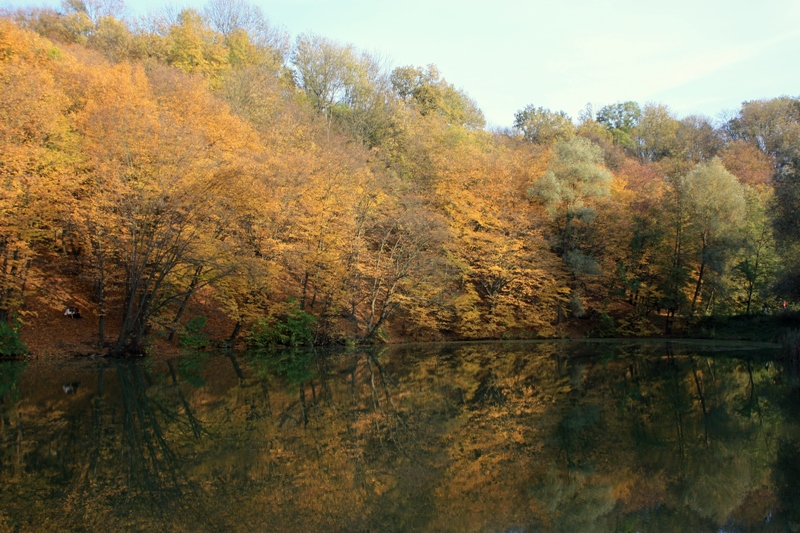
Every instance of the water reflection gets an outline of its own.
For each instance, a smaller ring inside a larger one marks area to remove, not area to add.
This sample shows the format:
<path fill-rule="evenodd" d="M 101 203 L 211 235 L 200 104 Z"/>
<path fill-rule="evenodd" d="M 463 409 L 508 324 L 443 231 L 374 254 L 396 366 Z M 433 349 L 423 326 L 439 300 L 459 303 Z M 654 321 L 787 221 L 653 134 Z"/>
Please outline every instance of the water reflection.
<path fill-rule="evenodd" d="M 778 365 L 765 365 L 758 351 L 736 351 L 732 345 L 603 343 L 476 344 L 354 350 L 339 354 L 292 351 L 210 355 L 196 352 L 169 361 L 61 361 L 0 364 L 0 531 L 104 530 L 227 531 L 538 531 L 569 532 L 702 531 L 800 531 L 800 450 L 795 386 Z M 62 390 L 65 383 L 80 383 L 69 395 Z"/>

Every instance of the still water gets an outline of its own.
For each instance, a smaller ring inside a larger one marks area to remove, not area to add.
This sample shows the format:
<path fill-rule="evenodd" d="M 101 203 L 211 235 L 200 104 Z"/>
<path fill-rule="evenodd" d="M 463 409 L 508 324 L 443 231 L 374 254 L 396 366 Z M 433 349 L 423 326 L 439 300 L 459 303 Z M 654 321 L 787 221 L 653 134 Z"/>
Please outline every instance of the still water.
<path fill-rule="evenodd" d="M 170 360 L 59 360 L 0 362 L 0 531 L 98 531 L 607 532 L 800 532 L 800 390 L 779 365 L 767 363 L 771 347 L 751 345 L 684 343 L 542 342 L 412 346 L 330 353 L 301 352 L 216 354 L 192 353 Z"/>

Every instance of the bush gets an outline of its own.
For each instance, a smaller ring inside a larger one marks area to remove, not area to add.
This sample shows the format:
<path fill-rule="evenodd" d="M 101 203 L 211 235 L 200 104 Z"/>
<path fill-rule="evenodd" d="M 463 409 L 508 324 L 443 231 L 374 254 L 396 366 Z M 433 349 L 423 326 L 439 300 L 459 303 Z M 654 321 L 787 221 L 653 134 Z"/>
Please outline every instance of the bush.
<path fill-rule="evenodd" d="M 314 335 L 313 325 L 317 319 L 312 315 L 302 310 L 296 300 L 290 300 L 287 304 L 287 310 L 283 316 L 276 318 L 262 319 L 254 325 L 248 342 L 251 347 L 263 347 L 280 345 L 294 347 L 306 345 L 313 345 Z"/>
<path fill-rule="evenodd" d="M 598 323 L 592 332 L 594 336 L 600 337 L 602 338 L 613 337 L 617 334 L 617 330 L 614 318 L 604 312 L 600 315 Z"/>
<path fill-rule="evenodd" d="M 0 321 L 0 356 L 18 356 L 27 354 L 27 347 L 22 341 L 19 333 L 22 324 L 20 319 L 15 315 L 10 322 Z"/>
<path fill-rule="evenodd" d="M 206 317 L 202 316 L 198 316 L 193 318 L 187 323 L 182 332 L 178 334 L 178 342 L 179 346 L 192 349 L 202 349 L 208 346 L 209 342 L 205 334 L 201 330 L 206 325 L 207 321 Z"/>

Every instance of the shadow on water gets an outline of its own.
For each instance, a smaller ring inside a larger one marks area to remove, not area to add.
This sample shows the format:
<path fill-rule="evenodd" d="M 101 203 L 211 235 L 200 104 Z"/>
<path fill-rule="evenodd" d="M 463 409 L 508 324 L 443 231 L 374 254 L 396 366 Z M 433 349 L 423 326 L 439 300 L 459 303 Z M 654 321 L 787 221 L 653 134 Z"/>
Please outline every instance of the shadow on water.
<path fill-rule="evenodd" d="M 699 531 L 783 532 L 800 530 L 796 503 L 800 498 L 800 457 L 797 389 L 781 367 L 743 345 L 636 343 L 514 342 L 356 349 L 339 352 L 292 350 L 210 354 L 195 352 L 163 362 L 108 361 L 0 366 L 0 477 L 0 531 L 70 530 L 257 531 L 465 531 L 572 532 Z M 78 384 L 68 394 L 61 384 Z"/>
<path fill-rule="evenodd" d="M 800 442 L 786 439 L 781 441 L 778 445 L 776 462 L 773 472 L 781 506 L 781 512 L 790 523 L 800 526 Z"/>
<path fill-rule="evenodd" d="M 42 509 L 25 505 L 25 499 L 14 502 L 17 515 L 1 515 L 12 528 L 39 530 L 36 524 L 59 523 L 71 531 L 111 530 L 121 526 L 128 530 L 152 531 L 157 523 L 168 529 L 170 524 L 193 525 L 205 530 L 228 530 L 223 513 L 207 513 L 209 496 L 185 475 L 185 468 L 192 455 L 184 453 L 187 441 L 192 446 L 207 435 L 177 383 L 177 375 L 172 374 L 173 384 L 155 383 L 147 367 L 134 361 L 114 359 L 82 370 L 81 386 L 71 390 L 63 389 L 70 401 L 65 404 L 62 398 L 47 399 L 44 404 L 50 404 L 55 408 L 41 413 L 58 422 L 50 424 L 45 420 L 27 419 L 21 411 L 12 422 L 6 400 L 13 392 L 3 395 L 3 447 L 5 452 L 9 425 L 18 432 L 17 444 L 22 456 L 16 460 L 25 464 L 24 471 L 15 470 L 3 494 L 5 500 L 10 489 L 18 488 L 20 497 L 33 493 L 46 504 Z M 0 375 L 8 373 L 3 365 Z"/>
<path fill-rule="evenodd" d="M 172 517 L 179 516 L 206 527 L 215 522 L 204 514 L 204 494 L 183 475 L 181 466 L 185 458 L 180 455 L 177 444 L 171 441 L 167 432 L 198 439 L 204 434 L 203 427 L 194 415 L 180 388 L 171 362 L 167 362 L 172 380 L 172 385 L 162 385 L 166 390 L 161 394 L 148 394 L 153 388 L 152 379 L 143 366 L 130 360 L 112 360 L 110 367 L 117 376 L 120 398 L 118 410 L 106 417 L 103 408 L 103 380 L 105 368 L 98 369 L 98 394 L 94 403 L 93 430 L 96 456 L 100 455 L 104 446 L 103 436 L 119 433 L 120 445 L 118 456 L 124 466 L 126 485 L 124 495 L 113 507 L 131 517 L 135 514 L 149 516 L 162 523 L 168 523 Z M 179 400 L 177 405 L 169 405 L 167 392 L 171 388 Z M 116 427 L 104 428 L 110 422 L 116 422 Z M 91 463 L 89 472 L 96 471 Z"/>

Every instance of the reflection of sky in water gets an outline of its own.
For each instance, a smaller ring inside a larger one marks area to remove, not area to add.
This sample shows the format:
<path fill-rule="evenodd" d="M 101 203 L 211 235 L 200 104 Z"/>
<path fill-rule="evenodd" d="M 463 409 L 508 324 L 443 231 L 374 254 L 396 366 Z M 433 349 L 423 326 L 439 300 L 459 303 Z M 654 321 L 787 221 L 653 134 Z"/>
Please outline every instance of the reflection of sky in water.
<path fill-rule="evenodd" d="M 225 355 L 189 354 L 171 361 L 37 361 L 0 363 L 0 472 L 4 488 L 0 495 L 0 530 L 148 530 L 251 531 L 597 531 L 791 531 L 800 521 L 800 452 L 794 390 L 779 365 L 764 365 L 755 353 L 718 345 L 711 351 L 699 344 L 573 343 L 448 344 L 332 354 L 292 352 Z"/>

